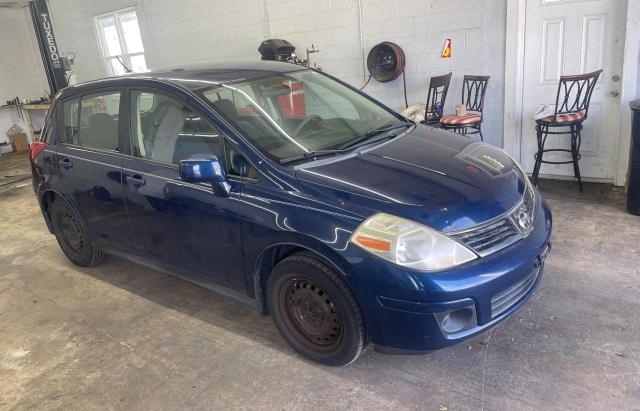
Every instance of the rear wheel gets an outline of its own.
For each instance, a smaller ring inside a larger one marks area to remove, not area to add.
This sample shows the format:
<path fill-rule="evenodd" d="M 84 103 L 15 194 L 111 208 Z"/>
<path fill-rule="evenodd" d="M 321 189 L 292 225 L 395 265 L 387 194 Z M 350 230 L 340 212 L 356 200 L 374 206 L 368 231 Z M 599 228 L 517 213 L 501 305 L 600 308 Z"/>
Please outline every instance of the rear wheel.
<path fill-rule="evenodd" d="M 358 305 L 345 283 L 333 269 L 312 255 L 304 253 L 298 253 L 285 259 L 275 267 L 269 278 L 267 289 L 267 298 L 274 323 L 287 342 L 300 354 L 312 360 L 328 365 L 339 366 L 349 364 L 358 358 L 365 346 L 365 334 L 362 316 Z"/>
<path fill-rule="evenodd" d="M 52 203 L 50 210 L 54 234 L 62 250 L 69 260 L 75 264 L 84 267 L 92 266 L 97 264 L 104 260 L 104 254 L 93 246 L 85 227 L 79 215 L 67 204 L 63 201 L 58 199 Z"/>

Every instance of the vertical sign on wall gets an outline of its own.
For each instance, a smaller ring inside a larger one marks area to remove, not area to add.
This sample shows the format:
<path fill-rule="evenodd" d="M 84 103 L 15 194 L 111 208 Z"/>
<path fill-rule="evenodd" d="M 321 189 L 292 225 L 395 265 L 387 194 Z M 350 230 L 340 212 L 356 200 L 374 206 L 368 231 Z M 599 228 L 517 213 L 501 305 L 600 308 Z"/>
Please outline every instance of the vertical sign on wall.
<path fill-rule="evenodd" d="M 452 44 L 451 39 L 446 39 L 444 47 L 442 53 L 442 57 L 445 58 L 450 58 L 451 56 L 452 48 Z"/>
<path fill-rule="evenodd" d="M 53 31 L 49 12 L 46 0 L 31 0 L 29 5 L 35 31 L 49 84 L 51 93 L 54 94 L 59 90 L 67 86 L 64 67 Z"/>

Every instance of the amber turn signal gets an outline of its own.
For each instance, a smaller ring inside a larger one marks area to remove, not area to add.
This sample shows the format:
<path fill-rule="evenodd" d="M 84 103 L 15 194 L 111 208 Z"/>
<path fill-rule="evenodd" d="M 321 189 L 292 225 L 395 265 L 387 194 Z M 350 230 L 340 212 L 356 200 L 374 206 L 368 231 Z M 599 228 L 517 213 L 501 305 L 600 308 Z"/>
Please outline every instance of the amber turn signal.
<path fill-rule="evenodd" d="M 363 247 L 380 251 L 390 251 L 391 247 L 391 243 L 389 241 L 381 240 L 373 238 L 360 235 L 356 237 L 355 241 Z"/>

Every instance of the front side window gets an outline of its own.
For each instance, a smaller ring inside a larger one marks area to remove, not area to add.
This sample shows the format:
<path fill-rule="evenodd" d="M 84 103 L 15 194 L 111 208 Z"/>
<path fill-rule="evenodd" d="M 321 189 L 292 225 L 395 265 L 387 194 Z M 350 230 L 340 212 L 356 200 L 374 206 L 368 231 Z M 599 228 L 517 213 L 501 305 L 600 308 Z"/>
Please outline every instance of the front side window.
<path fill-rule="evenodd" d="M 136 72 L 144 72 L 148 71 L 145 58 L 144 49 L 141 36 L 136 12 L 132 9 L 127 9 L 98 16 L 94 19 L 100 48 L 103 59 L 108 75 L 122 75 L 129 71 Z"/>
<path fill-rule="evenodd" d="M 77 135 L 70 140 L 67 135 L 67 142 L 80 145 L 85 147 L 116 151 L 119 150 L 118 128 L 120 104 L 121 96 L 120 92 L 109 91 L 105 92 L 85 95 L 80 99 L 79 128 Z M 73 109 L 71 108 L 71 117 L 73 120 Z"/>
<path fill-rule="evenodd" d="M 268 77 L 197 90 L 220 115 L 262 152 L 269 157 L 277 161 L 320 150 L 330 150 L 339 149 L 360 138 L 371 130 L 402 121 L 385 109 L 351 89 L 330 78 L 312 70 L 302 70 Z"/>
<path fill-rule="evenodd" d="M 131 135 L 134 154 L 140 157 L 170 164 L 178 164 L 181 160 L 186 159 L 195 154 L 213 154 L 223 161 L 224 157 L 223 139 L 220 132 L 199 115 L 188 108 L 179 100 L 161 93 L 141 91 L 133 91 L 131 104 L 132 110 L 132 131 Z"/>

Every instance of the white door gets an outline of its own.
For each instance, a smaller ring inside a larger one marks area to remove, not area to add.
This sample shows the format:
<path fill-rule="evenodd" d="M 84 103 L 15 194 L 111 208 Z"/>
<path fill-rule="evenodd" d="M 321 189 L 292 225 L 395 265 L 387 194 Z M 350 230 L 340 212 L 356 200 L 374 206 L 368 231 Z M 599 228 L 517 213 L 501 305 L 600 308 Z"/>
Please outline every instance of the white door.
<path fill-rule="evenodd" d="M 627 0 L 526 0 L 526 9 L 521 161 L 527 171 L 532 172 L 537 144 L 533 115 L 542 104 L 554 104 L 560 75 L 580 74 L 603 69 L 592 97 L 587 120 L 583 124 L 580 169 L 583 178 L 613 180 L 615 155 L 617 148 L 620 102 L 619 97 L 624 47 Z M 564 165 L 542 164 L 540 174 L 550 176 L 573 176 L 572 164 Z M 570 135 L 549 135 L 545 148 L 570 148 Z M 570 153 L 546 152 L 543 159 L 554 161 L 571 160 Z"/>

